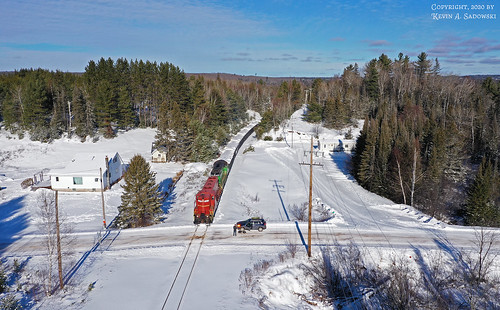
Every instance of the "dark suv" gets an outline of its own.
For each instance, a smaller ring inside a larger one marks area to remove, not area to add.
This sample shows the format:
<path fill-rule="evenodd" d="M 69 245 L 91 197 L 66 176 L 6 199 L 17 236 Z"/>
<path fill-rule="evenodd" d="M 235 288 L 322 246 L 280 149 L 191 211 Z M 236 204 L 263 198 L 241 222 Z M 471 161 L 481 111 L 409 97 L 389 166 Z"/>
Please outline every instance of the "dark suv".
<path fill-rule="evenodd" d="M 237 228 L 239 232 L 243 232 L 244 233 L 248 230 L 257 230 L 261 233 L 265 228 L 266 230 L 266 221 L 262 218 L 254 217 L 243 221 L 237 222 L 236 224 L 236 228 Z"/>

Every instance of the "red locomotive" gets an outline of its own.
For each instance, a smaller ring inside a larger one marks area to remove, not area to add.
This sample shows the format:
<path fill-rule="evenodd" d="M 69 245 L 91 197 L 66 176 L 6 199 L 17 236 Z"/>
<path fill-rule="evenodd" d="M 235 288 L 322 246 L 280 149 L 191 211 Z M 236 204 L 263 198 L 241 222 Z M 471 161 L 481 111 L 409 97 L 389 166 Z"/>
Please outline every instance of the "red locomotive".
<path fill-rule="evenodd" d="M 211 176 L 207 180 L 203 188 L 197 193 L 195 202 L 194 213 L 194 224 L 204 223 L 208 224 L 213 222 L 213 219 L 222 194 L 223 188 L 227 178 L 229 171 L 227 162 L 223 160 L 215 161 Z"/>

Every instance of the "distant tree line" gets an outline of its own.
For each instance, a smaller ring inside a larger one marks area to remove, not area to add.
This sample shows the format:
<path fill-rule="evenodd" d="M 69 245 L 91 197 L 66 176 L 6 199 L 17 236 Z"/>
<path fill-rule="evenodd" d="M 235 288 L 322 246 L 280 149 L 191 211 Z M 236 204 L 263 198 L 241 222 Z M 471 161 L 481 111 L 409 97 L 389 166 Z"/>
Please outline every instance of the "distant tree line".
<path fill-rule="evenodd" d="M 308 93 L 306 119 L 311 122 L 322 122 L 326 127 L 342 128 L 356 118 L 365 118 L 364 126 L 357 142 L 353 163 L 353 174 L 361 185 L 371 191 L 397 202 L 412 205 L 437 218 L 463 221 L 469 225 L 500 226 L 500 84 L 490 78 L 480 81 L 454 76 L 441 76 L 439 59 L 429 60 L 426 53 L 421 53 L 415 62 L 402 54 L 393 60 L 383 53 L 378 59 L 371 60 L 361 71 L 356 64 L 348 66 L 341 76 L 327 81 L 316 79 Z"/>
<path fill-rule="evenodd" d="M 83 139 L 102 135 L 107 138 L 113 138 L 119 130 L 126 130 L 139 127 L 151 127 L 157 129 L 156 146 L 166 146 L 168 150 L 169 160 L 188 161 L 207 161 L 215 156 L 219 147 L 227 142 L 230 134 L 235 133 L 247 118 L 246 110 L 251 109 L 263 113 L 267 110 L 277 110 L 272 115 L 282 115 L 281 107 L 274 103 L 276 87 L 266 85 L 262 80 L 257 83 L 234 81 L 223 81 L 219 78 L 215 79 L 205 79 L 201 76 L 192 76 L 188 79 L 181 69 L 169 63 L 160 63 L 138 60 L 131 61 L 121 58 L 116 60 L 100 58 L 97 62 L 90 60 L 83 74 L 56 72 L 40 69 L 23 69 L 10 73 L 0 75 L 0 120 L 6 129 L 21 136 L 28 134 L 32 140 L 49 142 L 60 137 L 64 134 L 78 136 Z"/>

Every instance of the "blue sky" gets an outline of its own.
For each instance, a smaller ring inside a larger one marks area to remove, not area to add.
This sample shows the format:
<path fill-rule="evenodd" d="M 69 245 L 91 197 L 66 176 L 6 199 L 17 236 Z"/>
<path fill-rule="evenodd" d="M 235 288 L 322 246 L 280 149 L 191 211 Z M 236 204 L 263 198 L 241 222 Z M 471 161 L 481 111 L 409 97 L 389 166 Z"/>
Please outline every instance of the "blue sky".
<path fill-rule="evenodd" d="M 437 57 L 445 74 L 500 74 L 500 4 L 495 1 L 469 0 L 459 1 L 468 7 L 448 8 L 443 5 L 458 3 L 454 0 L 388 1 L 384 0 L 360 1 L 303 1 L 299 0 L 215 1 L 105 0 L 0 0 L 0 72 L 31 67 L 82 73 L 90 60 L 97 60 L 102 57 L 137 59 L 172 63 L 187 72 L 219 72 L 249 75 L 293 77 L 326 77 L 340 74 L 347 65 L 357 63 L 361 66 L 384 53 L 393 59 L 401 52 L 413 59 L 421 52 L 426 52 L 432 60 Z"/>

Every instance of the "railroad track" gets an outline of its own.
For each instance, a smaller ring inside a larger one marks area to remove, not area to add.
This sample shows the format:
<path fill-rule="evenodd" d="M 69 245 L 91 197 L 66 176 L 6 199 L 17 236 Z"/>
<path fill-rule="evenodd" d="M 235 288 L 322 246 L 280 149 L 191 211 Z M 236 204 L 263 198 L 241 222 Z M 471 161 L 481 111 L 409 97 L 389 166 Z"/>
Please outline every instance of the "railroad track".
<path fill-rule="evenodd" d="M 190 280 L 197 262 L 199 255 L 202 246 L 209 226 L 207 225 L 199 231 L 200 225 L 197 225 L 183 256 L 167 295 L 161 309 L 180 309 L 184 297 Z"/>

